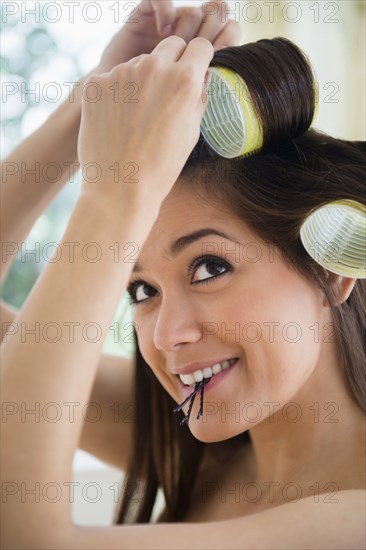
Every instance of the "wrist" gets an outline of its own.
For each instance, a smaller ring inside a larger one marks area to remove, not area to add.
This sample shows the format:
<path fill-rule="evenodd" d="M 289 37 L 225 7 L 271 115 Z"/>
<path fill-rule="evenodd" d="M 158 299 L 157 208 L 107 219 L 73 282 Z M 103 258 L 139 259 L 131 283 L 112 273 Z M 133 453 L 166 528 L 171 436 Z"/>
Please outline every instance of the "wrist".
<path fill-rule="evenodd" d="M 79 199 L 85 204 L 89 204 L 91 208 L 96 208 L 100 210 L 101 216 L 113 225 L 121 226 L 129 222 L 132 226 L 146 223 L 153 224 L 158 216 L 162 201 L 155 200 L 151 200 L 151 197 L 147 197 L 135 190 L 125 190 L 117 192 L 113 192 L 109 189 L 103 188 L 98 189 L 89 187 L 82 187 Z"/>
<path fill-rule="evenodd" d="M 81 101 L 83 93 L 83 88 L 87 79 L 93 75 L 100 74 L 97 68 L 95 68 L 85 75 L 81 77 L 75 82 L 69 82 L 68 84 L 73 86 L 69 88 L 69 93 L 67 97 L 63 100 L 58 109 L 55 110 L 53 114 L 51 114 L 50 119 L 53 115 L 57 115 L 61 111 L 64 117 L 66 111 L 80 122 L 81 110 Z"/>
<path fill-rule="evenodd" d="M 88 164 L 93 164 L 90 170 L 82 170 L 84 178 L 81 189 L 82 192 L 99 200 L 107 204 L 112 208 L 116 205 L 122 206 L 126 205 L 129 209 L 133 208 L 137 212 L 151 209 L 155 212 L 158 212 L 166 194 L 157 180 L 160 176 L 155 174 L 144 165 L 139 162 L 131 161 L 126 161 L 124 156 L 119 162 L 115 162 L 110 165 L 110 162 L 88 163 L 81 162 L 86 168 Z M 131 159 L 131 155 L 126 156 Z"/>

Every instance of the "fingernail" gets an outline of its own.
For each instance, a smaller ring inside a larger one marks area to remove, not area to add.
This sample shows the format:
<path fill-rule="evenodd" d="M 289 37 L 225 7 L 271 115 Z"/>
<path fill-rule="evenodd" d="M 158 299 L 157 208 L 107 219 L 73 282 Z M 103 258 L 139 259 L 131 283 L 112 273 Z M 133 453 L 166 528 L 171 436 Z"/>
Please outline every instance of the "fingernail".
<path fill-rule="evenodd" d="M 212 73 L 207 72 L 205 78 L 205 82 L 208 86 L 209 85 L 212 79 L 212 75 L 213 77 Z"/>
<path fill-rule="evenodd" d="M 161 34 L 164 38 L 169 36 L 172 32 L 173 26 L 170 24 L 168 24 L 163 27 L 161 31 Z"/>

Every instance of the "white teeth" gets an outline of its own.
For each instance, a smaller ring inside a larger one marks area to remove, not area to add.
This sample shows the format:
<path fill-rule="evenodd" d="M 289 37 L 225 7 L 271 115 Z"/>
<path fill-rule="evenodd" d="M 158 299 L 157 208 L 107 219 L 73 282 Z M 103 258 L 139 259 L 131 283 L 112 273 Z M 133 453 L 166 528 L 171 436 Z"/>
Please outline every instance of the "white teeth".
<path fill-rule="evenodd" d="M 236 359 L 232 359 L 223 361 L 222 363 L 217 363 L 211 367 L 207 367 L 202 370 L 197 370 L 192 373 L 179 375 L 182 382 L 186 385 L 193 385 L 197 382 L 203 381 L 203 378 L 209 378 L 213 376 L 211 375 L 217 374 L 223 370 L 225 370 L 231 366 L 232 364 L 236 362 Z"/>
<path fill-rule="evenodd" d="M 195 383 L 195 380 L 193 375 L 191 374 L 186 374 L 182 375 L 179 375 L 180 378 L 182 382 L 186 385 L 190 385 Z"/>
<path fill-rule="evenodd" d="M 193 373 L 193 374 L 195 382 L 201 382 L 203 379 L 203 372 L 200 370 L 198 370 Z"/>
<path fill-rule="evenodd" d="M 217 374 L 222 371 L 222 368 L 220 363 L 213 365 L 212 369 L 213 373 L 213 374 Z"/>
<path fill-rule="evenodd" d="M 203 369 L 203 377 L 205 378 L 209 378 L 211 377 L 213 373 L 212 374 L 212 369 L 209 367 L 205 367 L 207 368 Z"/>

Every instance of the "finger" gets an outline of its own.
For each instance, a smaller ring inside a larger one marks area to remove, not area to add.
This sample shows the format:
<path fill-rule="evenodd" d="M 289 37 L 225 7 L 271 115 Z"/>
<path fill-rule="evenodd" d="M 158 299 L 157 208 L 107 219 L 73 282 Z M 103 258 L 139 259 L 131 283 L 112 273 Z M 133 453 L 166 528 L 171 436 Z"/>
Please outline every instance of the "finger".
<path fill-rule="evenodd" d="M 210 12 L 206 13 L 202 13 L 202 25 L 197 35 L 207 39 L 212 43 L 213 43 L 222 30 L 224 28 L 228 18 L 227 14 L 228 6 L 226 2 L 222 1 L 212 1 L 209 3 L 210 7 Z"/>
<path fill-rule="evenodd" d="M 188 43 L 195 37 L 200 36 L 207 39 L 213 43 L 216 50 L 231 46 L 236 46 L 242 44 L 242 35 L 240 25 L 232 20 L 227 21 L 225 9 L 226 3 L 221 3 L 220 5 L 216 2 L 216 10 L 211 6 L 211 11 L 209 15 L 205 14 L 201 8 L 177 8 L 177 20 L 174 29 L 174 35 L 180 36 Z"/>
<path fill-rule="evenodd" d="M 186 49 L 187 45 L 185 41 L 181 38 L 177 36 L 171 36 L 161 41 L 155 48 L 150 55 L 153 56 L 158 56 L 166 62 L 175 62 L 179 60 Z"/>
<path fill-rule="evenodd" d="M 135 57 L 130 60 L 129 61 L 128 63 L 133 65 L 137 65 L 141 60 L 148 56 L 148 54 L 140 54 L 140 55 Z"/>
<path fill-rule="evenodd" d="M 187 43 L 197 36 L 202 24 L 202 10 L 199 8 L 181 8 L 183 9 L 177 10 L 177 14 L 180 13 L 175 24 L 174 31 L 174 35 L 182 37 Z"/>
<path fill-rule="evenodd" d="M 176 12 L 176 8 L 171 0 L 149 0 L 149 3 L 156 15 L 158 31 L 162 37 L 167 37 L 172 33 Z"/>
<path fill-rule="evenodd" d="M 213 43 L 215 51 L 217 51 L 224 48 L 241 45 L 243 42 L 243 33 L 241 28 L 239 24 L 232 20 L 229 20 L 227 24 Z"/>
<path fill-rule="evenodd" d="M 208 69 L 210 63 L 214 55 L 214 49 L 212 44 L 207 40 L 201 37 L 197 37 L 192 40 L 188 45 L 182 55 L 180 59 L 180 63 L 189 65 L 192 70 L 201 72 L 203 76 L 201 83 L 202 83 Z"/>

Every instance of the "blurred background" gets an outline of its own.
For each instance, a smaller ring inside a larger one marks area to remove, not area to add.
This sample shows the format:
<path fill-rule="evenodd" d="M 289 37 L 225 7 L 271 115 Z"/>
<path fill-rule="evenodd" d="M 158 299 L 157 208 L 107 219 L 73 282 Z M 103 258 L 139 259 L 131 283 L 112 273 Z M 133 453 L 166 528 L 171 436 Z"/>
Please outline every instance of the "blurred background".
<path fill-rule="evenodd" d="M 122 1 L 89 2 L 85 0 L 76 3 L 74 23 L 69 21 L 69 11 L 63 2 L 1 2 L 1 87 L 10 82 L 34 91 L 38 85 L 41 91 L 49 83 L 57 83 L 60 96 L 51 87 L 46 95 L 20 94 L 1 96 L 1 155 L 3 160 L 14 146 L 40 126 L 68 94 L 69 88 L 63 84 L 75 82 L 97 64 L 104 47 L 121 25 L 120 20 L 126 17 L 137 2 Z M 314 126 L 334 136 L 352 140 L 365 138 L 365 5 L 365 0 L 344 0 L 258 1 L 230 0 L 231 17 L 242 24 L 243 43 L 278 36 L 287 37 L 299 45 L 308 56 L 314 68 L 319 88 L 319 111 Z M 74 464 L 74 479 L 80 484 L 75 492 L 74 519 L 79 524 L 105 525 L 111 522 L 116 499 L 116 484 L 121 487 L 123 474 L 79 450 L 76 454 Z M 35 224 L 26 242 L 28 250 L 38 241 L 41 247 L 48 243 L 60 241 L 80 189 L 80 181 L 77 176 L 60 193 Z M 34 261 L 34 257 L 27 256 L 26 261 L 16 258 L 1 290 L 1 299 L 17 308 L 21 307 L 44 266 Z M 111 330 L 105 343 L 104 352 L 119 355 L 129 355 L 133 352 L 130 336 L 132 319 L 126 296 L 122 296 L 114 319 L 127 330 L 118 337 Z M 202 5 L 200 0 L 175 1 L 176 5 Z M 90 5 L 84 15 L 82 10 L 86 3 Z"/>

